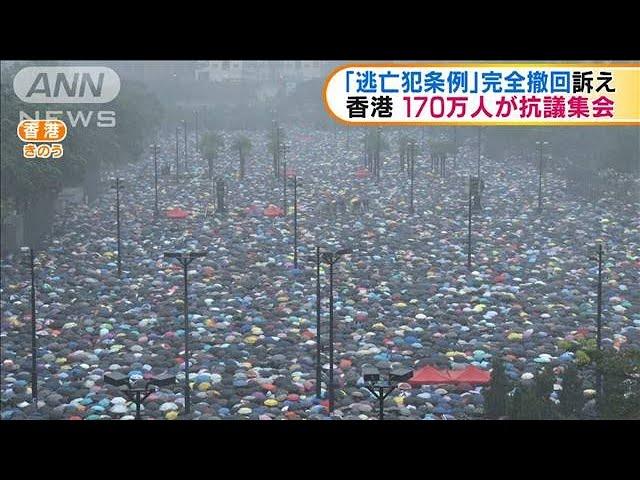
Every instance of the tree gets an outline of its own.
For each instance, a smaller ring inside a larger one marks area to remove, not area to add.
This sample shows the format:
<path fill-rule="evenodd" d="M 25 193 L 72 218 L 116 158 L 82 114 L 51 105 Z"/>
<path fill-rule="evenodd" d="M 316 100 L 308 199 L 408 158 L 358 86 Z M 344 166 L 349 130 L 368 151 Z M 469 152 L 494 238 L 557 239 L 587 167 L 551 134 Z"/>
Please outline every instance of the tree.
<path fill-rule="evenodd" d="M 268 147 L 271 155 L 278 152 L 279 145 L 285 142 L 286 137 L 285 133 L 283 129 L 280 125 L 277 125 L 278 131 L 274 128 L 270 128 L 269 133 L 269 142 Z"/>
<path fill-rule="evenodd" d="M 489 419 L 497 419 L 506 415 L 507 411 L 507 401 L 508 381 L 502 360 L 495 356 L 492 362 L 491 378 L 485 398 L 486 404 L 486 413 Z"/>
<path fill-rule="evenodd" d="M 640 419 L 640 350 L 631 350 L 617 351 L 610 349 L 602 352 L 599 356 L 603 380 L 602 385 L 603 395 L 598 407 L 599 417 L 603 419 Z"/>
<path fill-rule="evenodd" d="M 251 142 L 248 137 L 244 135 L 240 135 L 235 139 L 233 147 L 238 150 L 240 162 L 240 166 L 239 175 L 240 180 L 244 179 L 245 173 L 245 154 L 249 152 L 252 146 Z"/>
<path fill-rule="evenodd" d="M 570 363 L 567 367 L 562 378 L 562 389 L 559 396 L 560 404 L 559 406 L 561 415 L 566 419 L 575 419 L 579 417 L 584 404 L 582 391 L 583 391 L 582 381 L 578 374 L 578 369 L 574 363 Z"/>
<path fill-rule="evenodd" d="M 522 392 L 522 398 L 519 416 L 514 418 L 516 420 L 538 420 L 542 419 L 542 409 L 541 398 L 539 397 L 535 383 L 533 385 L 529 384 L 521 386 Z"/>
<path fill-rule="evenodd" d="M 521 418 L 522 404 L 522 394 L 520 386 L 517 386 L 510 394 L 508 398 L 507 406 L 507 410 L 509 418 L 513 420 L 519 419 Z"/>
<path fill-rule="evenodd" d="M 539 419 L 545 420 L 552 419 L 554 415 L 554 405 L 550 398 L 553 389 L 555 378 L 552 367 L 548 365 L 536 376 L 534 384 L 534 389 L 538 410 L 537 415 Z"/>
<path fill-rule="evenodd" d="M 208 173 L 209 178 L 212 178 L 213 174 L 213 160 L 217 158 L 218 152 L 224 143 L 223 137 L 218 132 L 207 132 L 202 137 L 200 145 L 202 154 L 207 160 L 209 172 Z"/>
<path fill-rule="evenodd" d="M 404 172 L 406 158 L 407 148 L 410 138 L 407 134 L 403 134 L 399 137 L 398 141 L 400 156 L 400 170 Z"/>

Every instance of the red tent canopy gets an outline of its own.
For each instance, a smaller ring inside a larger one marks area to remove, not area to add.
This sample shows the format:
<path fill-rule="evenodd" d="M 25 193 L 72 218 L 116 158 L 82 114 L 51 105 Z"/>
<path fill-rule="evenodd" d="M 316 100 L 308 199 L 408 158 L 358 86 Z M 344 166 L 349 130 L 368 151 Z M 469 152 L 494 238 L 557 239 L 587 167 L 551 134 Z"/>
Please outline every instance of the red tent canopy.
<path fill-rule="evenodd" d="M 266 208 L 264 210 L 264 215 L 270 217 L 282 216 L 284 213 L 283 209 L 271 204 Z"/>
<path fill-rule="evenodd" d="M 166 215 L 168 218 L 177 219 L 182 219 L 187 217 L 191 214 L 188 212 L 178 207 L 171 209 L 167 210 Z"/>
<path fill-rule="evenodd" d="M 474 385 L 485 385 L 489 383 L 490 379 L 490 373 L 471 365 L 462 370 L 439 370 L 431 366 L 426 366 L 418 370 L 408 382 L 412 386 L 445 384 L 452 385 L 462 384 L 464 383 Z"/>
<path fill-rule="evenodd" d="M 413 386 L 443 384 L 451 383 L 451 379 L 449 376 L 447 371 L 441 371 L 431 366 L 425 366 L 414 373 L 413 377 L 407 382 Z"/>
<path fill-rule="evenodd" d="M 470 365 L 463 370 L 450 372 L 450 375 L 455 383 L 464 383 L 480 385 L 487 385 L 490 381 L 490 373 L 487 371 L 478 368 L 472 365 Z"/>

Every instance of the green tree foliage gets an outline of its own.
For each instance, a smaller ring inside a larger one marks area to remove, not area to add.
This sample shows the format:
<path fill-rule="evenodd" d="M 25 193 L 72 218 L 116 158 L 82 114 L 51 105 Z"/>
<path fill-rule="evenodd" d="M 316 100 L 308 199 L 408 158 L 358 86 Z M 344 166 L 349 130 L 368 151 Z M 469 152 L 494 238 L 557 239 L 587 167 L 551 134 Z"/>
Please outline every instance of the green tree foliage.
<path fill-rule="evenodd" d="M 381 152 L 388 150 L 389 146 L 388 142 L 385 139 L 380 130 L 376 128 L 377 129 L 368 129 L 363 139 L 365 146 L 369 151 L 373 152 L 379 146 Z"/>
<path fill-rule="evenodd" d="M 542 419 L 542 409 L 540 399 L 537 393 L 535 383 L 518 384 L 510 396 L 508 403 L 508 409 L 509 418 L 513 420 L 538 420 Z"/>
<path fill-rule="evenodd" d="M 561 159 L 565 157 L 575 160 L 584 167 L 595 169 L 602 169 L 610 167 L 622 171 L 640 174 L 640 130 L 636 127 L 610 127 L 604 126 L 590 127 L 558 127 L 551 129 L 531 127 L 487 127 L 483 133 L 484 152 L 500 161 L 506 150 L 519 155 L 524 153 L 525 158 L 537 160 L 535 153 L 535 141 L 550 141 L 550 153 L 554 159 Z M 466 135 L 473 133 L 471 128 Z"/>
<path fill-rule="evenodd" d="M 535 385 L 524 385 L 520 387 L 522 390 L 522 399 L 520 413 L 519 417 L 513 418 L 517 420 L 538 420 L 542 419 L 542 408 L 541 401 Z"/>
<path fill-rule="evenodd" d="M 224 147 L 224 139 L 219 133 L 211 131 L 203 134 L 200 140 L 200 149 L 203 156 L 207 159 L 208 165 L 208 175 L 211 179 L 213 175 L 213 161 L 217 158 L 219 150 Z"/>
<path fill-rule="evenodd" d="M 234 141 L 233 148 L 238 151 L 240 163 L 239 176 L 240 179 L 244 179 L 245 173 L 245 166 L 246 154 L 251 150 L 252 146 L 250 139 L 244 135 L 238 135 Z"/>
<path fill-rule="evenodd" d="M 216 132 L 207 132 L 202 136 L 200 144 L 202 154 L 205 158 L 209 159 L 213 159 L 217 158 L 219 151 L 224 145 L 224 141 L 223 136 Z"/>
<path fill-rule="evenodd" d="M 89 170 L 95 171 L 102 165 L 137 161 L 144 149 L 145 140 L 162 121 L 162 110 L 156 97 L 147 91 L 143 85 L 130 82 L 123 83 L 119 94 L 111 103 L 100 105 L 100 110 L 110 110 L 116 113 L 116 127 L 98 127 L 96 110 L 84 108 L 76 104 L 25 104 L 15 95 L 12 85 L 14 74 L 31 63 L 16 63 L 2 68 L 1 100 L 1 155 L 0 170 L 2 181 L 1 197 L 3 205 L 11 205 L 21 211 L 40 198 L 47 198 L 65 186 L 76 186 L 82 183 Z M 37 159 L 27 160 L 22 156 L 22 142 L 15 136 L 21 110 L 33 117 L 38 110 L 44 119 L 44 111 L 61 111 L 65 112 L 60 118 L 68 125 L 67 137 L 63 142 L 64 154 L 61 159 L 45 161 Z M 67 110 L 80 121 L 74 127 L 66 114 Z M 83 111 L 85 117 L 90 119 L 84 127 L 78 111 Z"/>
<path fill-rule="evenodd" d="M 508 381 L 502 360 L 496 356 L 492 362 L 491 379 L 485 395 L 485 411 L 488 418 L 497 419 L 506 415 L 507 411 L 507 392 L 509 388 Z"/>
<path fill-rule="evenodd" d="M 456 151 L 456 147 L 455 143 L 451 140 L 441 140 L 439 141 L 433 141 L 429 142 L 430 149 L 432 153 L 448 155 L 453 155 Z"/>
<path fill-rule="evenodd" d="M 279 132 L 272 126 L 269 131 L 269 141 L 268 146 L 270 155 L 273 155 L 277 150 L 281 144 L 285 143 L 286 139 L 286 134 L 283 128 L 279 125 L 276 127 L 279 128 Z"/>
<path fill-rule="evenodd" d="M 582 381 L 578 374 L 578 369 L 574 363 L 570 363 L 565 370 L 562 379 L 562 389 L 559 396 L 560 403 L 559 408 L 561 414 L 564 419 L 575 419 L 579 418 L 581 412 L 584 404 L 583 397 L 583 386 Z"/>
<path fill-rule="evenodd" d="M 599 409 L 599 416 L 603 419 L 640 419 L 640 351 L 628 349 L 623 351 L 605 350 L 594 360 L 600 363 L 602 374 L 602 386 L 603 394 Z"/>
<path fill-rule="evenodd" d="M 538 416 L 540 419 L 547 420 L 554 418 L 555 410 L 555 404 L 551 401 L 550 396 L 553 391 L 553 388 L 555 380 L 553 369 L 549 364 L 535 377 L 534 390 L 537 401 L 538 411 Z"/>
<path fill-rule="evenodd" d="M 522 418 L 522 391 L 520 386 L 517 386 L 513 391 L 508 398 L 507 405 L 507 410 L 509 418 L 515 420 Z"/>

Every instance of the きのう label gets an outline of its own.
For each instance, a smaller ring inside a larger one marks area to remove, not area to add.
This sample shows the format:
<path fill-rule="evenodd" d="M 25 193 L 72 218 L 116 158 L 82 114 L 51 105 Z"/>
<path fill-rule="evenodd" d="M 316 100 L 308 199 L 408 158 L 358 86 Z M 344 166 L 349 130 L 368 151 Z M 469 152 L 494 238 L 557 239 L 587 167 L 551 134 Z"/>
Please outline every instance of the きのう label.
<path fill-rule="evenodd" d="M 19 123 L 17 129 L 18 137 L 24 142 L 28 142 L 23 145 L 23 157 L 26 159 L 45 159 L 52 158 L 57 159 L 62 157 L 64 152 L 63 146 L 60 142 L 66 138 L 67 132 L 67 126 L 62 120 L 54 119 L 52 120 L 24 120 Z M 48 142 L 46 143 L 31 143 L 33 142 Z"/>

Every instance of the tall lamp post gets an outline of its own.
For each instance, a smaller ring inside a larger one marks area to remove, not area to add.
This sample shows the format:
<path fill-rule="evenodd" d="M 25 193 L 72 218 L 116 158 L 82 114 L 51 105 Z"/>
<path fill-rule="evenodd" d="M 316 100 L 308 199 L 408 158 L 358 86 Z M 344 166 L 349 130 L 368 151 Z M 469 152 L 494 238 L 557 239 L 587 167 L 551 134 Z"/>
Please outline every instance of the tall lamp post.
<path fill-rule="evenodd" d="M 273 164 L 274 174 L 277 179 L 279 176 L 279 171 L 280 165 L 279 167 L 280 132 L 280 128 L 277 121 L 274 118 L 273 123 L 274 142 L 273 149 Z"/>
<path fill-rule="evenodd" d="M 384 420 L 384 400 L 397 388 L 399 383 L 405 382 L 413 376 L 413 370 L 406 368 L 399 368 L 392 370 L 385 362 L 380 362 L 377 367 L 365 366 L 362 370 L 363 378 L 365 382 L 365 388 L 375 397 L 379 400 L 379 420 Z M 381 378 L 381 371 L 386 378 Z"/>
<path fill-rule="evenodd" d="M 410 202 L 409 211 L 412 216 L 415 212 L 414 205 L 414 187 L 415 175 L 414 171 L 415 163 L 415 156 L 416 144 L 414 140 L 410 140 L 408 147 L 408 159 L 409 165 L 408 165 L 410 177 Z"/>
<path fill-rule="evenodd" d="M 538 154 L 539 160 L 539 164 L 538 187 L 538 211 L 541 212 L 542 210 L 542 185 L 543 163 L 543 147 L 549 145 L 549 142 L 545 141 L 544 142 L 536 141 L 536 149 Z"/>
<path fill-rule="evenodd" d="M 320 246 L 316 244 L 316 398 L 321 398 L 321 392 L 322 370 L 321 353 L 321 299 L 320 276 L 321 255 L 320 250 Z"/>
<path fill-rule="evenodd" d="M 32 343 L 31 348 L 32 352 L 32 366 L 31 373 L 32 395 L 33 401 L 37 409 L 38 395 L 37 359 L 36 316 L 35 287 L 34 251 L 32 247 L 21 247 L 20 251 L 28 256 L 31 280 L 30 300 L 31 308 L 31 337 Z"/>
<path fill-rule="evenodd" d="M 323 252 L 322 257 L 323 261 L 329 265 L 329 275 L 330 279 L 329 284 L 330 305 L 329 334 L 329 383 L 328 387 L 329 395 L 329 412 L 332 413 L 334 409 L 335 399 L 334 370 L 334 312 L 333 289 L 333 266 L 341 257 L 352 253 L 352 249 L 347 248 L 332 252 Z"/>
<path fill-rule="evenodd" d="M 381 165 L 381 156 L 380 158 L 381 150 L 381 126 L 376 131 L 376 141 L 375 164 L 375 180 L 378 185 L 380 181 L 381 171 L 380 173 Z"/>
<path fill-rule="evenodd" d="M 597 313 L 596 336 L 596 346 L 599 353 L 601 352 L 601 346 L 602 314 L 602 255 L 603 251 L 601 241 L 598 244 L 598 255 L 597 259 L 598 263 L 598 274 L 597 297 Z M 602 394 L 602 375 L 600 358 L 596 363 L 596 383 L 597 407 L 599 412 L 601 410 Z"/>
<path fill-rule="evenodd" d="M 481 150 L 481 144 L 482 146 L 481 140 L 482 128 L 478 126 L 477 148 L 478 149 L 477 158 L 477 177 L 480 178 L 480 170 Z"/>
<path fill-rule="evenodd" d="M 187 144 L 188 146 L 187 137 L 187 125 L 186 120 L 182 120 L 184 132 L 184 167 L 185 175 L 188 171 L 188 169 L 187 162 L 188 161 L 187 154 Z"/>
<path fill-rule="evenodd" d="M 127 396 L 129 400 L 135 403 L 136 407 L 136 420 L 141 420 L 141 405 L 150 394 L 156 392 L 160 387 L 174 385 L 176 379 L 174 375 L 167 374 L 155 375 L 145 379 L 140 379 L 136 381 L 132 381 L 130 377 L 119 372 L 109 372 L 104 374 L 103 379 L 105 383 L 117 387 L 120 392 Z"/>
<path fill-rule="evenodd" d="M 289 148 L 284 142 L 281 146 L 282 153 L 283 167 L 283 204 L 284 216 L 286 217 L 288 213 L 287 197 L 287 165 L 286 154 Z"/>
<path fill-rule="evenodd" d="M 176 148 L 175 152 L 176 172 L 176 180 L 179 180 L 179 128 L 180 127 L 176 126 L 175 137 L 175 148 Z"/>
<path fill-rule="evenodd" d="M 198 133 L 198 113 L 197 108 L 195 111 L 194 109 L 194 114 L 195 120 L 194 118 L 195 128 L 195 148 L 196 152 L 199 152 Z"/>
<path fill-rule="evenodd" d="M 117 239 L 117 269 L 118 277 L 121 277 L 121 245 L 120 212 L 120 202 L 119 197 L 120 189 L 123 187 L 119 178 L 120 177 L 116 177 L 115 182 L 110 188 L 115 189 L 116 193 L 116 217 Z"/>
<path fill-rule="evenodd" d="M 471 232 L 472 210 L 472 186 L 471 175 L 469 178 L 469 184 L 468 207 L 468 219 L 467 252 L 467 265 L 469 272 L 471 269 Z"/>
<path fill-rule="evenodd" d="M 157 219 L 159 213 L 158 206 L 158 179 L 157 156 L 157 150 L 158 144 L 152 144 L 154 155 L 153 159 L 154 161 L 154 196 L 155 194 L 154 202 L 154 215 Z"/>
<path fill-rule="evenodd" d="M 454 164 L 454 171 L 457 171 L 457 155 L 458 151 L 457 132 L 457 126 L 454 126 L 453 129 L 454 152 L 453 160 Z"/>
<path fill-rule="evenodd" d="M 187 273 L 189 264 L 197 258 L 205 257 L 207 252 L 198 252 L 192 251 L 190 252 L 181 251 L 177 252 L 164 252 L 164 259 L 176 259 L 183 266 L 184 290 L 184 318 L 185 340 L 185 367 L 184 365 L 185 381 L 184 387 L 185 395 L 185 413 L 190 414 L 190 396 L 189 373 L 189 362 L 190 364 L 189 346 L 190 326 L 188 314 L 188 280 Z"/>
<path fill-rule="evenodd" d="M 296 174 L 293 177 L 294 201 L 294 261 L 294 268 L 298 270 L 298 213 L 297 194 L 298 178 Z"/>

